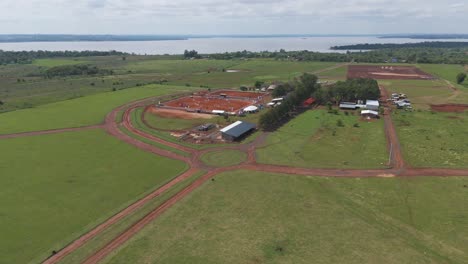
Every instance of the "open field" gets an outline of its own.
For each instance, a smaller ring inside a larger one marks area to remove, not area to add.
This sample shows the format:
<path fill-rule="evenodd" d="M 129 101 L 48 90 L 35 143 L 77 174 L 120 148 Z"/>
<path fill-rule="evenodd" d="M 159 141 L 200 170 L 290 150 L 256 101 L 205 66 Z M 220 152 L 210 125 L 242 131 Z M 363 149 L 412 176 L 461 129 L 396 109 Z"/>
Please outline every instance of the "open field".
<path fill-rule="evenodd" d="M 151 56 L 126 56 L 125 61 L 119 56 L 109 56 L 107 57 L 60 58 L 36 60 L 33 64 L 25 65 L 12 65 L 0 66 L 0 98 L 4 103 L 0 108 L 0 112 L 32 107 L 54 102 L 105 92 L 149 84 L 162 83 L 187 86 L 204 86 L 214 88 L 237 88 L 241 85 L 252 85 L 256 80 L 271 81 L 281 80 L 286 81 L 298 76 L 303 72 L 313 72 L 333 66 L 339 63 L 319 62 L 285 62 L 265 59 L 241 60 L 183 60 L 179 57 Z M 61 78 L 44 78 L 43 74 L 46 69 L 56 66 L 76 64 L 83 63 L 114 71 L 114 75 L 96 76 L 72 76 Z M 242 69 L 238 72 L 223 72 L 223 69 Z"/>
<path fill-rule="evenodd" d="M 205 116 L 208 118 L 196 118 L 196 116 L 201 117 L 202 114 L 194 113 L 188 113 L 184 111 L 175 110 L 171 110 L 157 107 L 152 107 L 147 110 L 144 114 L 144 118 L 147 124 L 153 128 L 164 130 L 179 130 L 190 129 L 195 127 L 206 123 L 213 122 L 216 117 L 212 115 L 202 115 Z M 189 119 L 190 116 L 193 116 L 193 119 Z"/>
<path fill-rule="evenodd" d="M 225 167 L 230 166 L 237 165 L 241 163 L 246 160 L 247 156 L 245 153 L 237 150 L 223 150 L 221 151 L 214 151 L 206 153 L 201 156 L 201 160 L 207 165 L 215 167 Z"/>
<path fill-rule="evenodd" d="M 347 78 L 362 78 L 385 79 L 389 79 L 412 80 L 425 80 L 434 79 L 434 77 L 429 74 L 422 71 L 418 68 L 413 66 L 406 66 L 380 65 L 382 66 L 374 65 L 349 65 Z"/>
<path fill-rule="evenodd" d="M 257 149 L 258 162 L 263 163 L 315 168 L 384 168 L 388 160 L 387 148 L 382 120 L 367 122 L 360 121 L 359 111 L 353 111 L 348 117 L 342 112 L 338 115 L 330 114 L 323 110 L 312 110 L 302 114 L 268 136 L 264 144 Z M 343 121 L 343 127 L 337 126 L 338 119 Z M 353 127 L 357 123 L 360 127 Z"/>
<path fill-rule="evenodd" d="M 460 65 L 442 64 L 419 64 L 418 67 L 425 71 L 434 75 L 438 77 L 449 81 L 450 83 L 456 87 L 461 88 L 468 88 L 468 81 L 466 81 L 460 85 L 459 86 L 456 82 L 456 78 L 457 74 L 463 72 L 468 73 L 468 69 L 467 69 Z"/>
<path fill-rule="evenodd" d="M 1 157 L 0 162 L 1 173 L 0 184 L 1 232 L 0 249 L 1 263 L 37 263 L 49 255 L 51 251 L 59 249 L 97 224 L 119 211 L 138 198 L 161 185 L 173 177 L 186 170 L 186 166 L 181 162 L 146 153 L 109 136 L 102 130 L 85 131 L 0 140 Z"/>
<path fill-rule="evenodd" d="M 468 131 L 468 113 L 440 113 L 425 111 L 417 112 L 399 112 L 393 117 L 400 141 L 404 156 L 409 165 L 415 167 L 430 167 L 453 168 L 468 168 L 468 143 L 467 139 Z"/>
<path fill-rule="evenodd" d="M 205 173 L 204 171 L 200 171 L 200 172 L 185 180 L 178 183 L 171 189 L 159 196 L 154 198 L 147 204 L 132 214 L 128 216 L 122 221 L 112 226 L 103 233 L 97 236 L 84 246 L 63 259 L 59 264 L 72 264 L 81 263 L 98 248 L 103 246 L 117 235 L 122 232 L 130 226 L 136 221 L 145 215 L 171 197 L 193 182 Z"/>
<path fill-rule="evenodd" d="M 468 95 L 463 93 L 456 93 L 449 87 L 448 87 L 446 82 L 442 80 L 431 80 L 433 81 L 425 80 L 385 80 L 378 83 L 385 87 L 389 93 L 402 93 L 406 94 L 415 108 L 420 109 L 429 109 L 431 104 L 439 104 L 452 102 L 456 102 L 458 98 L 463 100 L 464 97 Z"/>
<path fill-rule="evenodd" d="M 113 92 L 104 93 L 96 95 L 44 105 L 34 108 L 0 114 L 0 122 L 2 125 L 0 128 L 0 134 L 16 133 L 21 132 L 72 127 L 77 127 L 101 123 L 108 112 L 114 108 L 130 101 L 153 96 L 189 91 L 191 88 L 162 85 L 149 85 L 147 86 Z"/>
<path fill-rule="evenodd" d="M 382 178 L 366 179 L 362 178 L 344 179 L 296 176 L 245 171 L 233 171 L 217 176 L 214 182 L 209 181 L 145 228 L 105 263 L 253 263 L 311 263 L 371 263 L 463 263 L 468 258 L 467 241 L 468 211 L 462 209 L 468 201 L 468 193 L 463 186 L 467 184 L 466 178 Z"/>
<path fill-rule="evenodd" d="M 227 99 L 220 98 L 197 96 L 187 96 L 163 103 L 164 107 L 165 106 L 176 108 L 180 108 L 181 110 L 186 109 L 187 111 L 194 112 L 210 113 L 214 110 L 219 110 L 229 112 L 237 112 L 250 105 L 254 102 L 244 100 L 240 100 L 225 98 Z"/>

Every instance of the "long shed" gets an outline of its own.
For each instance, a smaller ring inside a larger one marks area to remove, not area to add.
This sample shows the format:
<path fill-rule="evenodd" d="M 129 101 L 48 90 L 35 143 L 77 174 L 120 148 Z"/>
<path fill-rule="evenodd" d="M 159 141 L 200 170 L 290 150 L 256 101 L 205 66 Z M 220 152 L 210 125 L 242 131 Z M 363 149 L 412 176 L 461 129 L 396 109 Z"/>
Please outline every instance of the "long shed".
<path fill-rule="evenodd" d="M 222 134 L 222 138 L 228 141 L 235 141 L 240 139 L 246 136 L 247 134 L 256 129 L 256 125 L 248 122 L 240 121 L 238 121 L 220 130 Z"/>

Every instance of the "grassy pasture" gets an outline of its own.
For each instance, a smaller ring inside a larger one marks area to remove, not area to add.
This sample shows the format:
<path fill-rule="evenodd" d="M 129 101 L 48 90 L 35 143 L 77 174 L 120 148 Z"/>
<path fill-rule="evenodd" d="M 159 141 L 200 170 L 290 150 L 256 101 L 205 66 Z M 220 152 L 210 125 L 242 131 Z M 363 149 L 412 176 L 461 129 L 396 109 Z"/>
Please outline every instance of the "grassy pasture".
<path fill-rule="evenodd" d="M 456 82 L 456 77 L 458 73 L 463 72 L 468 73 L 468 70 L 463 67 L 462 65 L 442 64 L 419 64 L 421 65 L 416 65 L 421 69 L 438 77 L 449 81 L 455 86 L 459 88 L 468 88 L 468 81 L 466 81 L 460 85 L 459 86 Z"/>
<path fill-rule="evenodd" d="M 32 64 L 38 66 L 47 67 L 51 67 L 67 65 L 71 65 L 87 63 L 90 62 L 85 60 L 79 59 L 71 59 L 73 58 L 68 59 L 62 58 L 54 59 L 56 58 L 53 58 L 49 59 L 40 59 L 34 60 Z"/>
<path fill-rule="evenodd" d="M 292 120 L 279 129 L 268 136 L 263 146 L 257 147 L 257 154 L 258 162 L 262 163 L 317 168 L 379 168 L 384 167 L 388 160 L 388 156 L 383 125 L 383 119 L 371 122 L 363 122 L 359 120 L 359 111 L 352 112 L 348 116 L 341 112 L 337 115 L 327 113 L 325 110 L 314 110 L 305 112 Z M 343 121 L 343 127 L 337 125 L 338 120 Z M 360 127 L 353 127 L 357 123 Z"/>
<path fill-rule="evenodd" d="M 468 113 L 439 113 L 426 111 L 404 112 L 400 111 L 393 115 L 395 124 L 406 161 L 413 167 L 430 167 L 453 168 L 468 168 Z"/>
<path fill-rule="evenodd" d="M 145 228 L 105 262 L 114 264 L 123 263 L 285 263 L 334 263 L 464 263 L 468 257 L 467 242 L 468 211 L 463 209 L 468 201 L 468 193 L 463 186 L 468 184 L 467 178 L 354 178 L 346 179 L 296 176 L 245 171 L 232 171 L 217 176 L 215 182 L 209 181 Z"/>
<path fill-rule="evenodd" d="M 146 112 L 144 116 L 146 121 L 150 126 L 158 129 L 171 130 L 179 130 L 190 129 L 202 124 L 209 123 L 213 121 L 212 119 L 190 119 L 170 118 L 161 116 L 156 113 L 150 113 Z"/>
<path fill-rule="evenodd" d="M 230 166 L 237 165 L 241 163 L 246 160 L 247 156 L 247 154 L 243 152 L 236 150 L 223 150 L 221 151 L 214 151 L 206 153 L 205 154 L 201 156 L 201 160 L 207 165 L 217 167 L 225 167 Z"/>
<path fill-rule="evenodd" d="M 384 85 L 390 94 L 393 93 L 402 93 L 406 94 L 411 101 L 414 107 L 418 109 L 429 109 L 430 104 L 441 104 L 445 103 L 454 102 L 455 97 L 453 91 L 447 85 L 445 81 L 441 80 L 436 80 L 432 81 L 426 80 L 381 80 L 378 84 Z"/>
<path fill-rule="evenodd" d="M 59 249 L 85 232 L 125 207 L 135 200 L 181 173 L 187 168 L 183 162 L 172 160 L 146 153 L 109 136 L 102 130 L 92 130 L 58 134 L 0 140 L 0 167 L 2 172 L 0 179 L 0 232 L 2 236 L 0 243 L 0 263 L 37 263 L 49 255 L 51 251 Z"/>
<path fill-rule="evenodd" d="M 101 123 L 107 114 L 114 108 L 134 100 L 148 97 L 180 92 L 191 90 L 186 87 L 179 87 L 164 85 L 147 85 L 149 86 L 140 87 L 118 91 L 105 93 L 44 105 L 34 108 L 21 110 L 0 114 L 0 134 L 4 134 L 21 132 L 83 126 L 97 124 Z"/>

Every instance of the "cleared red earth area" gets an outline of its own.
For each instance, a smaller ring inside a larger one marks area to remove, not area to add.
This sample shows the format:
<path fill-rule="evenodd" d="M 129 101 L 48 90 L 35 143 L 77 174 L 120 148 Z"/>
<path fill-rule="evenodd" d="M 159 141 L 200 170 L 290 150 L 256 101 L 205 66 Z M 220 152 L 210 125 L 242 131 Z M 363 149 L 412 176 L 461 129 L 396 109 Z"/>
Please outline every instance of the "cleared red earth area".
<path fill-rule="evenodd" d="M 468 111 L 468 104 L 441 104 L 439 105 L 431 105 L 431 110 L 439 112 L 461 112 Z"/>
<path fill-rule="evenodd" d="M 225 98 L 204 97 L 200 96 L 187 96 L 189 97 L 184 97 L 164 103 L 165 107 L 166 106 L 185 109 L 189 111 L 206 112 L 211 112 L 214 110 L 220 110 L 230 112 L 235 112 L 240 110 L 254 103 L 250 101 Z"/>
<path fill-rule="evenodd" d="M 348 71 L 347 78 L 361 78 L 384 79 L 388 79 L 411 80 L 429 80 L 435 78 L 431 75 L 424 72 L 418 68 L 410 66 L 388 66 L 366 65 L 348 65 Z"/>
<path fill-rule="evenodd" d="M 241 97 L 245 98 L 254 99 L 256 100 L 267 95 L 266 93 L 256 92 L 244 92 L 240 91 L 224 90 L 218 90 L 220 91 L 216 91 L 209 94 L 212 96 L 221 96 L 222 93 L 228 97 Z"/>

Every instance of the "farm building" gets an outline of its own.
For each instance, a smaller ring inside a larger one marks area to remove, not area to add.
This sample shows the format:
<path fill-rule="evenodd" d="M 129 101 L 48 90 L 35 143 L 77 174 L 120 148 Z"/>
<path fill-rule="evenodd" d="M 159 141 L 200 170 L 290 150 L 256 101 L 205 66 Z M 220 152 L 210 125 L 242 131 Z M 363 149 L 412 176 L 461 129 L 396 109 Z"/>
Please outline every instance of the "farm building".
<path fill-rule="evenodd" d="M 342 109 L 346 109 L 355 110 L 357 107 L 356 103 L 346 102 L 341 102 L 339 106 L 341 110 Z"/>
<path fill-rule="evenodd" d="M 247 135 L 247 134 L 256 129 L 256 125 L 251 123 L 240 121 L 238 121 L 220 130 L 222 134 L 222 138 L 225 140 L 230 141 L 235 141 L 241 139 Z"/>
<path fill-rule="evenodd" d="M 366 103 L 366 109 L 377 111 L 378 110 L 380 105 L 378 101 L 376 100 L 367 100 Z"/>
<path fill-rule="evenodd" d="M 379 113 L 377 111 L 369 110 L 362 110 L 361 112 L 361 116 L 365 117 L 374 118 L 379 118 Z"/>

